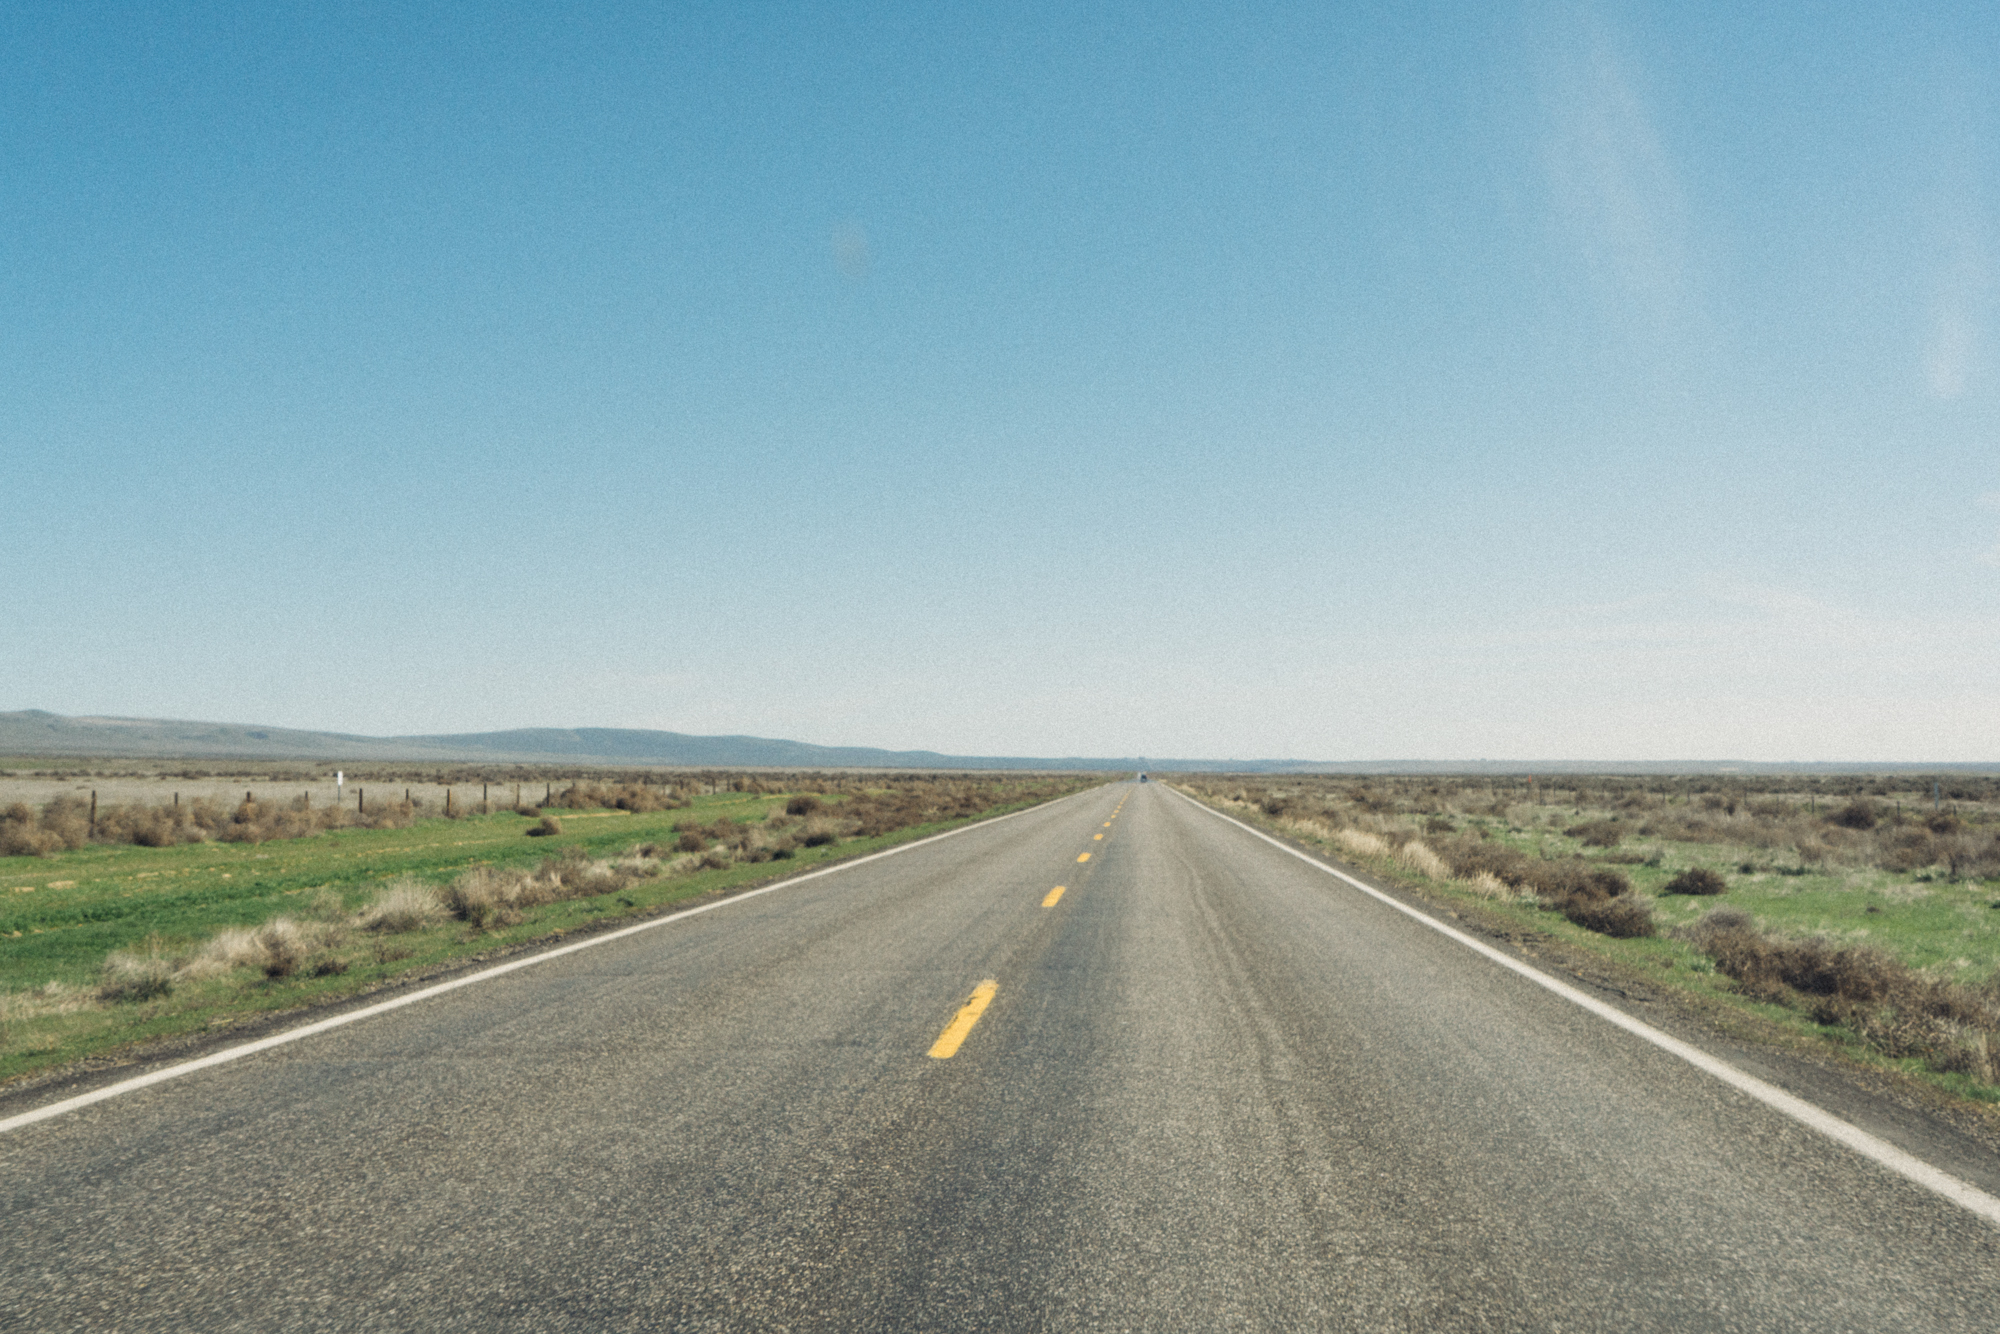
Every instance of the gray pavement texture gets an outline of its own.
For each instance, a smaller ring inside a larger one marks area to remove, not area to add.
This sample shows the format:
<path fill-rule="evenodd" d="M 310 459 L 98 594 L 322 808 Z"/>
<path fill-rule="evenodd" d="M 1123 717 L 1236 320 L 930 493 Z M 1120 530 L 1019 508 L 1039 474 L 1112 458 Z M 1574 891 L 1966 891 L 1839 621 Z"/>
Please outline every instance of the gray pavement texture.
<path fill-rule="evenodd" d="M 9 1330 L 1655 1330 L 1974 1331 L 2000 1326 L 2000 1232 L 1153 785 L 1117 784 L 873 863 L 506 976 L 0 1137 L 0 1327 Z M 998 995 L 953 1059 L 924 1054 L 976 984 L 991 977 Z"/>

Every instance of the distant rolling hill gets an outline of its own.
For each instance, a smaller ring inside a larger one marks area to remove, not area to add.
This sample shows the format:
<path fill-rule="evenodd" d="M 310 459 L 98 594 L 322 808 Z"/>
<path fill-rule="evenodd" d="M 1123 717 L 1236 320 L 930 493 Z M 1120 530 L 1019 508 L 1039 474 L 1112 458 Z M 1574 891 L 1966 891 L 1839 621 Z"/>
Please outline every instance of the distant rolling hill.
<path fill-rule="evenodd" d="M 0 756 L 345 761 L 481 762 L 712 768 L 981 770 L 1024 769 L 1116 772 L 1143 769 L 1190 772 L 1400 774 L 1618 774 L 1917 772 L 2000 772 L 2000 763 L 1763 763 L 1726 761 L 1426 760 L 1324 761 L 1286 760 L 1200 760 L 1147 757 L 997 757 L 831 746 L 749 736 L 702 736 L 655 730 L 602 728 L 545 728 L 462 734 L 379 737 L 227 723 L 90 716 L 70 717 L 39 710 L 0 713 Z"/>
<path fill-rule="evenodd" d="M 654 730 L 595 728 L 542 728 L 466 734 L 378 737 L 215 722 L 89 716 L 72 718 L 39 710 L 0 713 L 0 755 L 12 756 L 361 761 L 401 761 L 551 763 L 717 768 L 1062 769 L 1091 770 L 1141 767 L 1143 759 L 1105 759 L 951 756 L 929 751 L 895 751 L 864 747 L 834 747 L 748 736 L 701 736 Z"/>

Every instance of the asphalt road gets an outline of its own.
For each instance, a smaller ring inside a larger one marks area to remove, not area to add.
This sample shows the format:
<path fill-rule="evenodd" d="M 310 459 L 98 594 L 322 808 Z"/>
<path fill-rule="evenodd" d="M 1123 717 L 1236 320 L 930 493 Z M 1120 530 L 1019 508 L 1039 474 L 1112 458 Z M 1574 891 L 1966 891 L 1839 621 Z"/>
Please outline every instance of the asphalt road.
<path fill-rule="evenodd" d="M 1210 1330 L 1984 1330 L 2000 1325 L 2000 1230 L 1153 785 L 1119 784 L 901 854 L 538 966 L 0 1136 L 0 1327 L 9 1330 Z M 949 1059 L 927 1053 L 984 980 L 992 997 Z"/>

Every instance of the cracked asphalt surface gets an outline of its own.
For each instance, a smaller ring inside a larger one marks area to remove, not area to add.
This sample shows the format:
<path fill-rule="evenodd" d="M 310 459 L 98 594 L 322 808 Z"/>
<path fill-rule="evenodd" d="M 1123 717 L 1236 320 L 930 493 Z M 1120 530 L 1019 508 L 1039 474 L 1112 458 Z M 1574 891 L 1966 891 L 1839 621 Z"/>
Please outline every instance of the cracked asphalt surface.
<path fill-rule="evenodd" d="M 869 864 L 518 972 L 0 1136 L 0 1328 L 11 1330 L 1897 1330 L 1900 1334 L 1992 1328 L 2000 1308 L 2000 1231 L 1154 786 L 1120 783 Z M 954 1057 L 925 1052 L 983 979 L 998 988 Z"/>

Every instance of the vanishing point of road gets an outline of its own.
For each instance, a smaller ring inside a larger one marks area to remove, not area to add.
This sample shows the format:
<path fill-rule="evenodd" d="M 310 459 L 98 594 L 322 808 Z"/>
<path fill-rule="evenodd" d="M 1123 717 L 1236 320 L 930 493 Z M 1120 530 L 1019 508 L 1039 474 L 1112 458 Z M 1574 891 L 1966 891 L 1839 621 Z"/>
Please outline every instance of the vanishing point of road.
<path fill-rule="evenodd" d="M 1157 784 L 1120 783 L 625 936 L 0 1134 L 0 1328 L 11 1330 L 1657 1330 L 1970 1331 L 2000 1327 L 2000 1227 Z M 1961 1177 L 1993 1191 L 1994 1164 L 1933 1135 Z"/>

